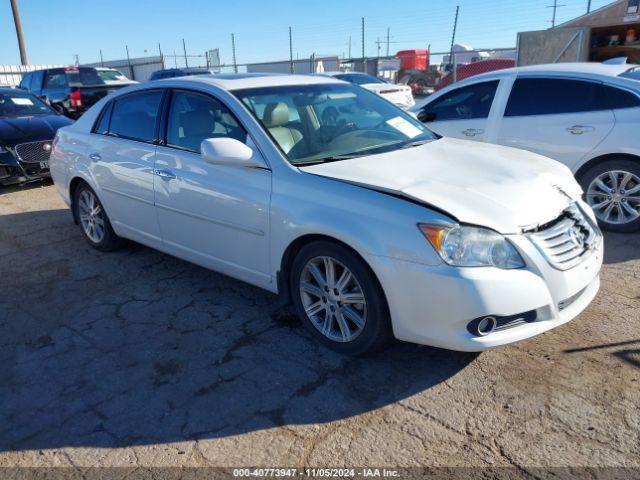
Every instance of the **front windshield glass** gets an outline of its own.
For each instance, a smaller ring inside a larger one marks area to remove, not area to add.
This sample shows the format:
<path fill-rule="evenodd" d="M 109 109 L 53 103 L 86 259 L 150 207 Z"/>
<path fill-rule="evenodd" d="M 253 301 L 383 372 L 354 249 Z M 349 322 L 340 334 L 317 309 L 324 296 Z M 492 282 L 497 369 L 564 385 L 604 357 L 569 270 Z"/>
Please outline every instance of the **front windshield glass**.
<path fill-rule="evenodd" d="M 247 89 L 233 92 L 253 114 L 278 145 L 290 162 L 296 165 L 341 160 L 353 157 L 386 152 L 416 145 L 436 139 L 436 135 L 411 116 L 372 92 L 347 84 L 318 84 Z"/>
<path fill-rule="evenodd" d="M 55 113 L 48 105 L 29 93 L 17 91 L 7 92 L 0 92 L 0 117 L 7 117 L 30 116 L 44 114 L 49 115 Z"/>
<path fill-rule="evenodd" d="M 367 74 L 359 73 L 346 73 L 344 74 L 338 74 L 334 76 L 335 78 L 359 85 L 369 84 L 384 83 L 385 82 L 373 76 Z"/>
<path fill-rule="evenodd" d="M 98 74 L 102 80 L 107 81 L 127 81 L 128 79 L 120 72 L 116 70 L 99 70 Z"/>

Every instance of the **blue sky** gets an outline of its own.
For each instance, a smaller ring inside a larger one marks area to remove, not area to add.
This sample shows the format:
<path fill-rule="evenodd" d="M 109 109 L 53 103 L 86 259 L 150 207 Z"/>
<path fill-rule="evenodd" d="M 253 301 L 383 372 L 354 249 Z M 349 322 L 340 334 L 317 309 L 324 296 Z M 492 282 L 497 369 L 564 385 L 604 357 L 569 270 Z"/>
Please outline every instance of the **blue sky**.
<path fill-rule="evenodd" d="M 515 46 L 517 31 L 549 28 L 552 11 L 546 7 L 554 0 L 466 0 L 390 1 L 340 0 L 305 1 L 301 0 L 238 0 L 234 2 L 209 0 L 112 0 L 108 1 L 66 0 L 18 0 L 26 42 L 28 59 L 30 64 L 72 64 L 76 53 L 82 63 L 99 61 L 101 48 L 105 60 L 126 58 L 125 45 L 129 47 L 131 57 L 156 54 L 159 41 L 165 54 L 182 53 L 182 37 L 186 42 L 189 54 L 201 54 L 209 48 L 220 48 L 222 62 L 231 63 L 231 33 L 235 32 L 238 63 L 287 59 L 289 55 L 288 26 L 293 28 L 294 56 L 307 57 L 313 53 L 347 55 L 350 35 L 352 39 L 352 56 L 361 55 L 360 18 L 365 17 L 365 39 L 366 55 L 372 56 L 377 54 L 376 38 L 384 39 L 388 26 L 391 32 L 391 53 L 401 49 L 426 48 L 430 43 L 433 51 L 448 50 L 456 3 L 461 5 L 457 41 L 478 48 Z M 18 50 L 9 1 L 0 2 L 0 64 L 19 64 Z M 558 24 L 586 12 L 587 0 L 561 0 L 557 15 Z M 592 0 L 593 10 L 610 2 L 604 0 Z"/>

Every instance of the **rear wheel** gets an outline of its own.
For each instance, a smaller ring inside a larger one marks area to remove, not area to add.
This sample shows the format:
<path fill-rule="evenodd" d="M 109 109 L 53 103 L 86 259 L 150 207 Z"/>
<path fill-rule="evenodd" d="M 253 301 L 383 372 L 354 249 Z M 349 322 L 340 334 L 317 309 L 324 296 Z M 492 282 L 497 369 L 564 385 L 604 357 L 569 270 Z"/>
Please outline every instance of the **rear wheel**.
<path fill-rule="evenodd" d="M 291 275 L 291 291 L 296 311 L 309 331 L 325 345 L 341 353 L 356 355 L 379 348 L 391 338 L 391 331 L 388 310 L 383 291 L 373 273 L 361 259 L 347 248 L 330 242 L 320 241 L 304 246 L 294 260 Z"/>
<path fill-rule="evenodd" d="M 636 162 L 622 159 L 618 160 L 614 159 L 600 163 L 589 170 L 581 177 L 580 182 L 585 194 L 585 199 L 594 211 L 600 225 L 603 229 L 615 232 L 632 232 L 640 230 L 640 164 Z"/>
<path fill-rule="evenodd" d="M 111 251 L 119 248 L 122 244 L 122 240 L 114 232 L 108 217 L 102 205 L 92 188 L 84 182 L 76 188 L 74 195 L 74 200 L 73 205 L 75 216 L 81 228 L 83 235 L 89 244 L 95 248 L 102 251 Z"/>

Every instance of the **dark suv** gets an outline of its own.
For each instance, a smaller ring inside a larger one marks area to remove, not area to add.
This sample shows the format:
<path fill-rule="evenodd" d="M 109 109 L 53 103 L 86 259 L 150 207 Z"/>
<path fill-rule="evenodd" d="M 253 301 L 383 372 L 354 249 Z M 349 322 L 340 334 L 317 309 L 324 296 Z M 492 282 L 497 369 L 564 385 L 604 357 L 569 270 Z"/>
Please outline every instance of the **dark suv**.
<path fill-rule="evenodd" d="M 172 78 L 184 76 L 197 75 L 205 75 L 215 73 L 215 72 L 206 68 L 200 67 L 192 67 L 190 68 L 178 68 L 158 70 L 153 72 L 149 78 L 149 82 L 150 81 L 168 78 Z"/>
<path fill-rule="evenodd" d="M 77 118 L 92 105 L 109 93 L 123 86 L 106 84 L 99 75 L 95 68 L 83 67 L 64 67 L 41 70 L 25 73 L 18 87 L 30 92 L 44 100 L 57 110 L 70 118 Z"/>

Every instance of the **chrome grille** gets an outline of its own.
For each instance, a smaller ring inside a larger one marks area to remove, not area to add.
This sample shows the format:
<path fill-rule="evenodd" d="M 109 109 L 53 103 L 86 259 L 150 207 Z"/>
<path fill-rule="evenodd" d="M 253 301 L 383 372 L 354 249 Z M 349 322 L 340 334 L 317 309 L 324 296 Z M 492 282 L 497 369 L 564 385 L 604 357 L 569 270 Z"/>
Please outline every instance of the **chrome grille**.
<path fill-rule="evenodd" d="M 560 217 L 542 229 L 528 235 L 530 239 L 546 258 L 550 265 L 559 270 L 567 270 L 574 267 L 583 261 L 586 256 L 599 244 L 602 235 L 597 228 L 576 204 L 572 204 Z"/>
<path fill-rule="evenodd" d="M 43 141 L 24 143 L 16 145 L 15 150 L 19 160 L 26 163 L 37 163 L 49 160 L 51 149 L 51 140 Z"/>

